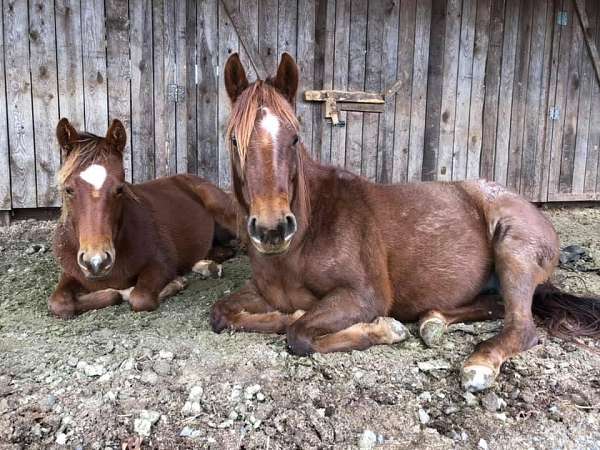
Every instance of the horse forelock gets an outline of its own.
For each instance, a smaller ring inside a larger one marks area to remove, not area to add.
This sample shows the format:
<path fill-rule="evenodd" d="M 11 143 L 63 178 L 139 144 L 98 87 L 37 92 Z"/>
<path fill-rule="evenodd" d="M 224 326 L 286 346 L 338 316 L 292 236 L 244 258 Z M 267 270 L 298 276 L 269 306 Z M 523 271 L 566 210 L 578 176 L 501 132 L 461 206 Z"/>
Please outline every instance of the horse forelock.
<path fill-rule="evenodd" d="M 258 111 L 262 108 L 268 108 L 272 114 L 278 117 L 283 126 L 291 127 L 297 132 L 299 129 L 299 124 L 295 114 L 291 106 L 283 96 L 273 87 L 261 80 L 258 80 L 244 91 L 237 100 L 233 106 L 228 125 L 226 136 L 230 152 L 237 151 L 240 163 L 243 169 L 251 139 L 255 127 Z M 232 143 L 232 136 L 234 136 L 237 144 L 235 149 Z"/>
<path fill-rule="evenodd" d="M 70 176 L 92 164 L 102 162 L 106 160 L 110 152 L 108 148 L 98 145 L 104 138 L 88 133 L 81 133 L 78 139 L 72 143 L 73 148 L 69 153 L 64 163 L 58 173 L 58 183 L 61 188 L 65 183 Z"/>

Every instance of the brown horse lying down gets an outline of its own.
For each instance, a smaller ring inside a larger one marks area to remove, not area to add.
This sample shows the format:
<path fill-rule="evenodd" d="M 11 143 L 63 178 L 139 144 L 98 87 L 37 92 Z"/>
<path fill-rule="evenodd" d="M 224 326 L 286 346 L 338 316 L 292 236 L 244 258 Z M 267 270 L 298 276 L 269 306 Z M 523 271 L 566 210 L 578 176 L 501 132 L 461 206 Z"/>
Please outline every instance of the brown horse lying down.
<path fill-rule="evenodd" d="M 68 318 L 89 310 L 102 308 L 128 300 L 133 311 L 147 311 L 157 309 L 161 300 L 176 293 L 185 287 L 185 279 L 178 276 L 193 268 L 202 272 L 211 266 L 210 261 L 202 261 L 209 256 L 214 238 L 228 241 L 233 236 L 216 225 L 213 218 L 202 205 L 194 189 L 198 186 L 209 183 L 195 176 L 181 175 L 163 178 L 136 185 L 125 184 L 122 154 L 126 141 L 126 132 L 120 121 L 114 120 L 105 138 L 76 131 L 65 118 L 57 125 L 57 136 L 61 147 L 66 153 L 66 160 L 59 174 L 59 180 L 63 193 L 63 207 L 62 216 L 54 237 L 54 252 L 63 270 L 57 287 L 49 300 L 50 311 L 61 318 Z M 225 250 L 219 252 L 222 259 L 229 256 Z M 214 192 L 222 194 L 215 186 Z"/>
<path fill-rule="evenodd" d="M 550 321 L 554 330 L 593 335 L 600 332 L 600 302 L 566 295 L 545 284 L 557 264 L 559 252 L 557 235 L 551 224 L 533 205 L 497 184 L 485 181 L 413 183 L 402 185 L 378 185 L 338 168 L 325 166 L 311 160 L 299 138 L 299 126 L 293 108 L 298 82 L 298 69 L 290 56 L 284 53 L 275 78 L 249 84 L 237 54 L 230 57 L 224 71 L 226 88 L 233 104 L 229 125 L 234 193 L 247 218 L 247 229 L 252 245 L 249 251 L 253 276 L 245 287 L 215 303 L 210 320 L 216 333 L 226 328 L 263 332 L 287 333 L 288 347 L 297 354 L 363 349 L 375 344 L 396 342 L 404 336 L 401 324 L 393 320 L 420 321 L 420 334 L 428 346 L 438 342 L 449 323 L 504 318 L 504 328 L 498 335 L 480 344 L 461 369 L 464 388 L 474 391 L 490 387 L 506 359 L 538 343 L 532 310 Z M 215 201 L 215 191 L 206 186 L 207 208 L 216 210 L 228 200 Z M 489 293 L 490 280 L 499 280 L 499 292 Z"/>

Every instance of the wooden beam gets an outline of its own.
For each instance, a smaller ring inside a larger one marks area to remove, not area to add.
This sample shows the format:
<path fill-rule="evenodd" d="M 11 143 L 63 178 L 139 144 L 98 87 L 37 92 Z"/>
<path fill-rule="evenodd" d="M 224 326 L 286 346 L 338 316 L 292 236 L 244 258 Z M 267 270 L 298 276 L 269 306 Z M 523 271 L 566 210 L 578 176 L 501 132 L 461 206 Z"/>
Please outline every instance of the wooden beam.
<path fill-rule="evenodd" d="M 373 113 L 382 113 L 384 110 L 384 104 L 359 103 L 353 102 L 343 102 L 338 105 L 339 110 L 344 111 L 366 112 Z"/>
<path fill-rule="evenodd" d="M 384 96 L 380 93 L 358 92 L 353 92 L 333 90 L 309 90 L 304 93 L 305 100 L 310 101 L 325 101 L 329 98 L 333 98 L 337 102 L 365 103 L 374 104 L 385 104 Z"/>
<path fill-rule="evenodd" d="M 239 10 L 234 8 L 229 8 L 225 1 L 221 0 L 226 13 L 229 17 L 238 36 L 240 43 L 246 51 L 252 65 L 259 79 L 265 80 L 268 75 L 265 65 L 259 52 L 258 47 L 246 22 L 240 14 Z"/>
<path fill-rule="evenodd" d="M 590 33 L 590 27 L 588 18 L 585 9 L 585 5 L 583 4 L 583 0 L 574 0 L 577 12 L 582 28 L 585 41 L 589 52 L 598 82 L 600 83 L 600 59 L 599 54 L 594 41 Z"/>

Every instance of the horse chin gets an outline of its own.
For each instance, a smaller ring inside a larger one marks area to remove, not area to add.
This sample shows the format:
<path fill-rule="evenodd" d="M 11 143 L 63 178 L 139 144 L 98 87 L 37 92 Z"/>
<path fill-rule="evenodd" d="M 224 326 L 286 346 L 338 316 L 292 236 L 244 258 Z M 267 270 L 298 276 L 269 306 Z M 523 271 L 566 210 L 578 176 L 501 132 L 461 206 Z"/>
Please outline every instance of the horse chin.
<path fill-rule="evenodd" d="M 264 255 L 280 255 L 286 252 L 290 248 L 291 239 L 285 240 L 282 244 L 278 245 L 267 245 L 251 240 L 253 245 L 258 252 Z"/>

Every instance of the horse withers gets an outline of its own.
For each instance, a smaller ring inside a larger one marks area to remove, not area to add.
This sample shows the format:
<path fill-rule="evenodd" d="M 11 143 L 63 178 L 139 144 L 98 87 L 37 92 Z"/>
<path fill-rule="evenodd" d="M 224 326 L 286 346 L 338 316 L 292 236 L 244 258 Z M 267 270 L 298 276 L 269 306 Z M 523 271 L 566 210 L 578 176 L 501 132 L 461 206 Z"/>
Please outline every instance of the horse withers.
<path fill-rule="evenodd" d="M 204 196 L 207 201 L 214 201 L 210 193 L 215 192 L 228 197 L 213 185 L 198 177 L 189 175 L 178 175 L 134 185 L 125 182 L 123 152 L 126 142 L 126 132 L 121 122 L 114 119 L 105 137 L 77 132 L 64 117 L 57 125 L 57 138 L 66 158 L 59 174 L 59 184 L 63 194 L 62 214 L 54 236 L 54 253 L 62 269 L 60 280 L 48 303 L 51 313 L 62 318 L 69 318 L 89 310 L 104 308 L 128 300 L 133 311 L 149 311 L 157 308 L 161 300 L 173 295 L 185 287 L 185 279 L 180 276 L 191 269 L 204 273 L 214 267 L 207 258 L 222 260 L 232 255 L 233 250 L 224 245 L 234 236 L 215 223 L 213 218 L 203 205 L 195 191 L 198 186 L 205 186 Z M 226 214 L 228 203 L 221 207 Z"/>
<path fill-rule="evenodd" d="M 237 53 L 227 60 L 223 77 L 232 106 L 228 129 L 234 193 L 246 219 L 253 278 L 243 288 L 216 302 L 211 313 L 211 324 L 216 333 L 228 328 L 249 331 L 287 333 L 288 348 L 297 355 L 367 348 L 371 345 L 396 342 L 406 337 L 400 321 L 419 321 L 420 335 L 427 345 L 439 344 L 449 323 L 504 318 L 504 327 L 498 335 L 480 343 L 462 367 L 462 383 L 467 390 L 476 391 L 487 388 L 495 381 L 504 360 L 538 343 L 532 311 L 546 319 L 553 330 L 573 334 L 597 335 L 600 331 L 600 303 L 593 299 L 577 298 L 561 292 L 547 283 L 559 259 L 559 242 L 553 226 L 535 206 L 496 183 L 484 181 L 410 183 L 380 186 L 340 168 L 325 166 L 311 159 L 302 141 L 293 107 L 298 83 L 298 68 L 290 56 L 284 53 L 274 78 L 249 84 Z"/>

